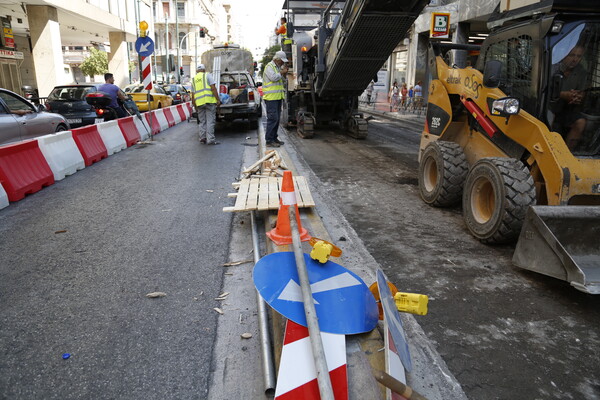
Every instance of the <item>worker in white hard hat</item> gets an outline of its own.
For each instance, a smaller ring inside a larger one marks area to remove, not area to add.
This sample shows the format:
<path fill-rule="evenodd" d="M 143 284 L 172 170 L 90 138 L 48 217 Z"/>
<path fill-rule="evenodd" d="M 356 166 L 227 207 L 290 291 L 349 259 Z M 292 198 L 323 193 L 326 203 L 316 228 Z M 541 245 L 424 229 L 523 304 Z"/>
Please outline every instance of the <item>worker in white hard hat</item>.
<path fill-rule="evenodd" d="M 285 96 L 285 92 L 284 85 L 288 70 L 287 64 L 288 60 L 284 51 L 277 51 L 274 56 L 272 61 L 268 63 L 265 67 L 263 75 L 263 99 L 265 102 L 267 114 L 267 126 L 265 134 L 265 139 L 267 147 L 278 147 L 285 143 L 279 140 L 278 135 L 278 131 L 280 120 L 282 103 Z"/>
<path fill-rule="evenodd" d="M 207 73 L 204 64 L 197 65 L 197 73 L 192 81 L 192 92 L 194 105 L 198 116 L 199 128 L 200 142 L 209 145 L 216 145 L 221 143 L 216 141 L 214 133 L 216 116 L 216 110 L 220 103 L 219 95 L 215 85 L 215 82 L 211 74 Z"/>

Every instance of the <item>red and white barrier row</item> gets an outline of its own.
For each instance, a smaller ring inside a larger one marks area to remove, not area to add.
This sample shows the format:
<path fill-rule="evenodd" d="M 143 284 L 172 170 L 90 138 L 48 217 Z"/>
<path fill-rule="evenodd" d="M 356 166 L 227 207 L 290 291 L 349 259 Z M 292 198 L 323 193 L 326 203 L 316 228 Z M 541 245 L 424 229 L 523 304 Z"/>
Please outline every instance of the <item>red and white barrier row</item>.
<path fill-rule="evenodd" d="M 59 133 L 46 135 L 33 140 L 0 146 L 0 209 L 8 206 L 10 202 L 18 201 L 27 195 L 33 193 L 86 167 L 149 137 L 150 133 L 150 121 L 152 121 L 152 134 L 156 134 L 188 119 L 191 114 L 190 102 L 145 113 L 142 121 L 134 116 L 87 126 Z"/>

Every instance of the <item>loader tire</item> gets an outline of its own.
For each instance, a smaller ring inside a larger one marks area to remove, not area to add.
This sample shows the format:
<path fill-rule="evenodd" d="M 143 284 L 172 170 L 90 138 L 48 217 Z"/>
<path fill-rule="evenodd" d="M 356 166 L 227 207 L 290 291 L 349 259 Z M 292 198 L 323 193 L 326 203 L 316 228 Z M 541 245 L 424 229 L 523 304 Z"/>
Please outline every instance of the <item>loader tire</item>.
<path fill-rule="evenodd" d="M 470 232 L 482 242 L 492 244 L 509 243 L 518 238 L 528 207 L 535 204 L 536 196 L 534 182 L 527 168 L 518 160 L 511 158 L 483 158 L 475 163 L 469 172 L 464 188 L 463 197 L 463 217 Z"/>
<path fill-rule="evenodd" d="M 418 173 L 419 189 L 422 199 L 428 204 L 438 207 L 448 207 L 460 203 L 464 183 L 468 172 L 468 165 L 463 150 L 457 143 L 438 140 L 429 144 L 425 149 L 421 158 Z"/>

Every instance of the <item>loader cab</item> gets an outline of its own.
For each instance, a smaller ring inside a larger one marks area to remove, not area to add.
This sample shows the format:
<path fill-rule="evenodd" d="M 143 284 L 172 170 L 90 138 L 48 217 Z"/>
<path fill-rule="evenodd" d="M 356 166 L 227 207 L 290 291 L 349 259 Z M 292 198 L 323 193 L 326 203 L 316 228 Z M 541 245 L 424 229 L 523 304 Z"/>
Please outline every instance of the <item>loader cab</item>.
<path fill-rule="evenodd" d="M 562 21 L 559 16 L 548 16 L 498 30 L 489 36 L 482 48 L 477 67 L 482 72 L 488 60 L 498 60 L 502 65 L 499 88 L 509 96 L 518 98 L 522 109 L 546 124 L 551 131 L 559 132 L 574 155 L 578 157 L 600 157 L 600 21 Z"/>

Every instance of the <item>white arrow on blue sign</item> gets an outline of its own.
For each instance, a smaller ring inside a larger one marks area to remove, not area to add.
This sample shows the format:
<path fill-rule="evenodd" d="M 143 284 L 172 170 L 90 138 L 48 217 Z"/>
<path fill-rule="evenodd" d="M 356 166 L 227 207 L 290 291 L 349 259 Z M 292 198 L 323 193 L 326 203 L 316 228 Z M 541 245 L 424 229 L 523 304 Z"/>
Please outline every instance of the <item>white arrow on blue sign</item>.
<path fill-rule="evenodd" d="M 136 40 L 135 45 L 136 52 L 141 56 L 143 57 L 147 57 L 153 54 L 154 50 L 154 44 L 153 40 L 149 37 L 145 36 L 147 37 L 140 37 Z"/>
<path fill-rule="evenodd" d="M 375 299 L 362 279 L 342 266 L 331 261 L 323 264 L 311 259 L 309 255 L 304 254 L 310 284 L 321 331 L 338 334 L 356 334 L 370 331 L 375 328 L 378 320 L 378 312 Z M 307 325 L 304 311 L 303 300 L 293 252 L 281 252 L 264 256 L 256 265 L 253 272 L 253 277 L 255 285 L 260 294 L 270 306 L 287 318 L 303 326 Z"/>

